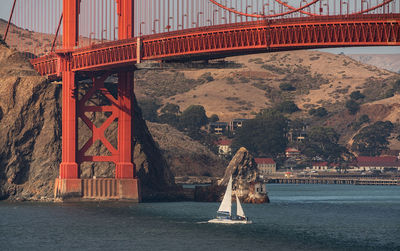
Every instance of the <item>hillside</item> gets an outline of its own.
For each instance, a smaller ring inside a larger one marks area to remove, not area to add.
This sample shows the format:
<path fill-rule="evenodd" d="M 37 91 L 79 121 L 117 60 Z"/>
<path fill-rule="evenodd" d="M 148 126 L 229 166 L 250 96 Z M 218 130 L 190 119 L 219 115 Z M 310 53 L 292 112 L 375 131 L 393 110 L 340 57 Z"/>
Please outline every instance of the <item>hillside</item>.
<path fill-rule="evenodd" d="M 399 49 L 398 54 L 353 54 L 347 55 L 350 57 L 364 64 L 367 64 L 371 65 L 394 72 L 400 73 L 400 51 Z"/>
<path fill-rule="evenodd" d="M 55 35 L 43 33 L 33 32 L 29 30 L 23 29 L 14 25 L 10 25 L 8 36 L 6 41 L 9 47 L 13 49 L 16 49 L 21 52 L 25 52 L 33 54 L 37 56 L 42 56 L 47 54 L 50 52 Z M 84 46 L 88 46 L 90 42 L 94 43 L 100 40 L 93 39 L 89 40 L 89 38 L 85 37 L 80 37 L 80 43 Z M 0 32 L 1 38 L 4 34 L 7 26 L 7 21 L 0 18 Z M 61 45 L 62 36 L 59 36 L 57 40 L 55 45 L 56 49 Z"/>
<path fill-rule="evenodd" d="M 398 74 L 360 63 L 346 56 L 312 51 L 294 51 L 290 52 L 267 53 L 226 58 L 227 67 L 203 68 L 188 68 L 184 66 L 171 68 L 167 66 L 164 70 L 146 71 L 137 74 L 136 90 L 139 97 L 150 96 L 158 98 L 163 104 L 168 102 L 177 104 L 183 109 L 192 104 L 202 104 L 209 115 L 216 113 L 223 120 L 229 120 L 236 117 L 251 117 L 251 114 L 282 100 L 293 99 L 299 107 L 305 110 L 323 105 L 332 110 L 337 110 L 337 106 L 344 101 L 351 92 L 357 90 L 372 94 L 367 96 L 371 100 L 378 99 L 384 94 L 385 86 L 399 78 Z M 296 92 L 284 92 L 279 89 L 281 83 L 289 83 L 296 87 Z M 382 86 L 381 90 L 377 90 L 375 83 Z M 207 75 L 212 77 L 207 79 Z M 216 65 L 220 66 L 217 61 Z"/>
<path fill-rule="evenodd" d="M 315 51 L 301 50 L 299 51 L 267 53 L 232 57 L 221 60 L 210 61 L 208 65 L 202 62 L 187 64 L 155 64 L 153 70 L 148 69 L 137 72 L 135 90 L 139 99 L 152 98 L 163 104 L 172 103 L 179 105 L 182 111 L 191 104 L 199 104 L 204 106 L 208 115 L 217 114 L 221 121 L 229 121 L 234 118 L 251 118 L 261 109 L 268 108 L 284 100 L 293 100 L 302 111 L 291 114 L 290 118 L 301 118 L 311 125 L 321 125 L 332 126 L 342 134 L 341 142 L 347 142 L 356 131 L 351 125 L 363 114 L 368 114 L 372 122 L 379 120 L 389 119 L 396 124 L 400 118 L 395 108 L 400 103 L 397 95 L 392 98 L 388 98 L 394 83 L 400 78 L 399 74 L 361 63 L 344 55 L 337 55 Z M 353 91 L 359 91 L 365 95 L 360 112 L 355 115 L 350 115 L 345 107 L 345 103 Z M 308 113 L 309 109 L 324 107 L 330 114 L 324 118 L 313 118 Z M 289 84 L 295 87 L 295 91 L 284 91 L 280 89 L 280 84 Z"/>
<path fill-rule="evenodd" d="M 169 125 L 147 122 L 148 128 L 154 139 L 158 144 L 171 170 L 175 176 L 205 176 L 220 177 L 222 176 L 227 165 L 227 163 L 213 153 L 206 147 L 198 142 L 193 140 L 179 131 Z"/>

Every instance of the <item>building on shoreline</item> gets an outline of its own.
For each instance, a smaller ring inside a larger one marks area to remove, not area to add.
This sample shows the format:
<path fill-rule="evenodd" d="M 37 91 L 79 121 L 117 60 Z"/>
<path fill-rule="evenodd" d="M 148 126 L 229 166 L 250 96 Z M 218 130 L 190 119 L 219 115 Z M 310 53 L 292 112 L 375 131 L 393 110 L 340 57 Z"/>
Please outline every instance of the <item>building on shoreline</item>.
<path fill-rule="evenodd" d="M 358 157 L 357 157 L 352 169 L 356 171 L 378 171 L 382 172 L 390 170 L 395 170 L 400 171 L 400 163 L 399 159 L 395 156 L 382 156 L 376 157 L 364 156 L 360 156 Z"/>
<path fill-rule="evenodd" d="M 271 158 L 255 158 L 255 161 L 257 165 L 258 174 L 259 176 L 263 176 L 270 175 L 276 173 L 276 162 Z"/>

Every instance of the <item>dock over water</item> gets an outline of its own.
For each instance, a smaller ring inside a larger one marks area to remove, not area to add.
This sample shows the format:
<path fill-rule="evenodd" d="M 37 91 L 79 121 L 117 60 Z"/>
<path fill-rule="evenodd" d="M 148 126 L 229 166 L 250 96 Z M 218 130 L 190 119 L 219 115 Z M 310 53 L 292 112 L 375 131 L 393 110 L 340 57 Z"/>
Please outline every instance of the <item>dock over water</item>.
<path fill-rule="evenodd" d="M 286 178 L 271 178 L 267 179 L 267 183 L 286 184 L 339 184 L 362 185 L 379 185 L 400 186 L 400 179 L 396 178 L 383 178 L 385 179 L 377 178 L 353 178 L 355 177 L 348 178 L 344 178 L 334 177 L 330 178 L 326 177 L 288 177 Z"/>

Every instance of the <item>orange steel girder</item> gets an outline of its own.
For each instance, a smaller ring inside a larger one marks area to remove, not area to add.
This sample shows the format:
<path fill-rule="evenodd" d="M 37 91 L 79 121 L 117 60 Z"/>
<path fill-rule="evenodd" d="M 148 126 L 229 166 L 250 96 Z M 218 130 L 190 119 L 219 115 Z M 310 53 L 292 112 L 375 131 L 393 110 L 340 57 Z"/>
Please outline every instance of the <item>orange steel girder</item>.
<path fill-rule="evenodd" d="M 287 50 L 301 48 L 310 48 L 348 46 L 400 46 L 400 14 L 366 15 L 349 17 L 345 19 L 339 17 L 291 19 L 272 22 L 252 22 L 240 24 L 218 26 L 205 29 L 201 28 L 142 37 L 140 57 L 144 60 L 173 59 L 177 57 L 202 55 L 201 54 L 223 55 L 228 52 L 245 53 L 249 51 Z M 72 65 L 73 71 L 87 71 L 99 69 L 110 69 L 131 64 L 137 61 L 137 42 L 135 38 L 114 42 L 106 43 L 92 47 L 79 49 L 72 53 Z M 53 75 L 57 74 L 58 59 L 51 56 L 32 60 L 35 69 L 43 75 Z"/>
<path fill-rule="evenodd" d="M 105 75 L 98 78 L 94 77 L 92 87 L 82 100 L 77 101 L 77 96 L 75 74 L 73 67 L 72 53 L 78 44 L 79 30 L 79 18 L 80 0 L 63 0 L 63 50 L 59 50 L 56 63 L 51 66 L 53 71 L 56 71 L 62 75 L 63 86 L 62 127 L 62 162 L 60 166 L 60 179 L 67 179 L 74 180 L 79 179 L 79 164 L 85 161 L 112 161 L 116 164 L 115 178 L 120 179 L 133 179 L 135 176 L 135 169 L 132 158 L 133 114 L 133 72 L 125 70 L 118 71 L 118 99 L 116 100 L 104 87 L 104 82 L 109 75 Z M 118 5 L 118 11 L 119 33 L 120 38 L 130 38 L 133 36 L 134 18 L 133 0 L 116 0 Z M 92 136 L 81 149 L 77 152 L 77 117 L 79 116 L 92 132 Z M 104 135 L 105 131 L 112 122 L 118 118 L 118 149 L 114 148 Z M 86 152 L 97 139 L 101 141 L 111 153 L 111 156 L 87 156 Z M 101 92 L 111 101 L 112 106 L 86 106 L 85 104 L 97 90 Z M 110 112 L 113 114 L 98 128 L 91 122 L 85 114 L 85 112 Z"/>

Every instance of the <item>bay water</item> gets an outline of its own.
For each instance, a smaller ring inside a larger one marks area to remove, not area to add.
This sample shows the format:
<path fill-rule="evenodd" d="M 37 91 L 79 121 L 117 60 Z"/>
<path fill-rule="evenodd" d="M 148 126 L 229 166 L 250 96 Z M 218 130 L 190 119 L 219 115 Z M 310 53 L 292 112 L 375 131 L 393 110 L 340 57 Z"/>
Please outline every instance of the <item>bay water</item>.
<path fill-rule="evenodd" d="M 38 203 L 26 202 L 20 203 L 0 202 L 0 250 L 391 250 L 400 250 L 400 186 L 313 185 L 309 184 L 294 185 L 280 184 L 267 185 L 271 203 L 258 205 L 248 204 L 243 205 L 245 213 L 254 223 L 249 225 L 233 225 L 211 224 L 206 222 L 215 216 L 220 203 L 179 202 L 134 204 L 130 203 Z"/>

